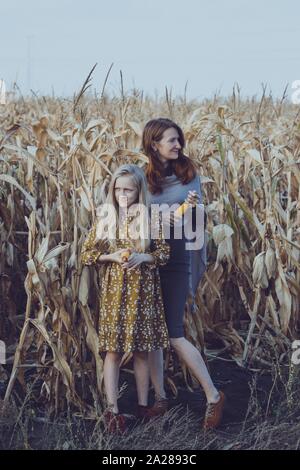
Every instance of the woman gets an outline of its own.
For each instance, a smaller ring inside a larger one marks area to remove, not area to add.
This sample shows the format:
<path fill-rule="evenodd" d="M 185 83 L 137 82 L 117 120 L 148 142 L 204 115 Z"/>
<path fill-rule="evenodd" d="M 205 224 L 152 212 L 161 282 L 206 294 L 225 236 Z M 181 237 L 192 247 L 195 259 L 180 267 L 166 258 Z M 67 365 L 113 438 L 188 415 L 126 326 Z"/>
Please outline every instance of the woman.
<path fill-rule="evenodd" d="M 170 246 L 170 258 L 168 263 L 160 269 L 161 285 L 166 319 L 171 345 L 175 351 L 204 389 L 207 400 L 207 406 L 204 421 L 204 429 L 215 428 L 221 421 L 225 400 L 225 396 L 223 392 L 217 390 L 212 381 L 204 361 L 199 351 L 184 337 L 183 320 L 185 304 L 190 290 L 194 297 L 199 281 L 205 270 L 205 246 L 200 250 L 186 250 L 186 237 L 177 240 L 174 236 L 174 224 L 177 220 L 173 213 L 171 220 L 170 237 L 165 237 Z M 179 126 L 171 120 L 159 117 L 148 122 L 144 128 L 142 140 L 143 151 L 149 157 L 149 163 L 145 171 L 148 183 L 151 204 L 161 204 L 165 203 L 171 206 L 176 203 L 180 204 L 185 201 L 190 204 L 201 203 L 201 187 L 200 180 L 193 162 L 183 154 L 185 143 L 183 132 Z M 156 400 L 153 409 L 149 411 L 150 415 L 161 414 L 167 409 L 167 402 L 163 380 L 163 353 L 161 348 L 160 350 L 149 353 L 151 379 L 155 388 Z M 198 197 L 194 194 L 196 189 Z"/>

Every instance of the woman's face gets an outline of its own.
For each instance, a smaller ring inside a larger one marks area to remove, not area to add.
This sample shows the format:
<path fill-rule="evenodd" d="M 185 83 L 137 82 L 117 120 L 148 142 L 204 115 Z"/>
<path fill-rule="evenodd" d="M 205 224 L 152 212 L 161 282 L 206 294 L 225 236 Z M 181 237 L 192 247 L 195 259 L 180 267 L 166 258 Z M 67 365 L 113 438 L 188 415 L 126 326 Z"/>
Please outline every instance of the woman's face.
<path fill-rule="evenodd" d="M 135 184 L 132 177 L 129 174 L 128 176 L 124 175 L 117 178 L 115 184 L 114 192 L 116 200 L 121 208 L 128 208 L 137 201 L 138 197 L 138 189 Z"/>
<path fill-rule="evenodd" d="M 160 141 L 153 143 L 153 149 L 159 152 L 159 158 L 163 164 L 167 164 L 171 160 L 175 160 L 178 158 L 181 147 L 179 140 L 179 134 L 175 128 L 170 128 L 165 130 L 162 137 Z"/>

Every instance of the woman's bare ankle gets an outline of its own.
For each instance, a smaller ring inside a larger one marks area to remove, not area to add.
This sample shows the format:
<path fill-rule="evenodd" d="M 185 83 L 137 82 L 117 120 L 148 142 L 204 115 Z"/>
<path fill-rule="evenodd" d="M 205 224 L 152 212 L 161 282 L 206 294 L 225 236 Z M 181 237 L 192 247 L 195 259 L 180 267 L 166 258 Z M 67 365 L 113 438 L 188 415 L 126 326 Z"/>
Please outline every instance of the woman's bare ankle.
<path fill-rule="evenodd" d="M 159 394 L 155 393 L 155 401 L 160 402 L 158 401 L 163 401 L 167 399 L 166 394 L 164 391 L 162 394 Z"/>
<path fill-rule="evenodd" d="M 217 390 L 211 395 L 207 396 L 207 402 L 210 403 L 217 403 L 220 399 L 220 394 L 218 390 Z"/>
<path fill-rule="evenodd" d="M 112 404 L 108 404 L 107 407 L 108 410 L 114 414 L 118 414 L 119 413 L 119 409 L 118 409 L 117 405 Z"/>

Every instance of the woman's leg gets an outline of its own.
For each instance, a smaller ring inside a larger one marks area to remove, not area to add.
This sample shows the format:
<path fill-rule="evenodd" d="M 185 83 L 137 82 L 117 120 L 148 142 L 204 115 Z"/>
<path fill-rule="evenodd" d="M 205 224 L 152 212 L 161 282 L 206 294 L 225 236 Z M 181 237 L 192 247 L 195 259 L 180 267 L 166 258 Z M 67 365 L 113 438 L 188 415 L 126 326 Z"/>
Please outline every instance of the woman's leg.
<path fill-rule="evenodd" d="M 198 349 L 194 346 L 187 340 L 183 337 L 179 338 L 170 338 L 170 342 L 175 351 L 178 355 L 180 359 L 184 362 L 191 372 L 200 383 L 204 390 L 208 403 L 217 403 L 220 397 L 218 390 L 215 387 L 210 376 L 204 361 Z"/>
<path fill-rule="evenodd" d="M 117 401 L 118 399 L 119 385 L 119 375 L 121 358 L 121 354 L 116 352 L 107 352 L 104 362 L 104 382 L 107 399 L 108 405 L 113 413 L 119 413 Z"/>
<path fill-rule="evenodd" d="M 149 382 L 149 374 L 148 353 L 146 352 L 133 352 L 134 366 L 134 370 L 137 389 L 138 400 L 138 404 L 142 406 L 147 406 L 148 402 Z"/>
<path fill-rule="evenodd" d="M 166 398 L 166 393 L 164 387 L 164 368 L 163 353 L 163 349 L 161 348 L 154 351 L 149 352 L 148 355 L 149 364 L 151 381 L 153 385 L 155 392 L 155 396 L 157 400 Z"/>

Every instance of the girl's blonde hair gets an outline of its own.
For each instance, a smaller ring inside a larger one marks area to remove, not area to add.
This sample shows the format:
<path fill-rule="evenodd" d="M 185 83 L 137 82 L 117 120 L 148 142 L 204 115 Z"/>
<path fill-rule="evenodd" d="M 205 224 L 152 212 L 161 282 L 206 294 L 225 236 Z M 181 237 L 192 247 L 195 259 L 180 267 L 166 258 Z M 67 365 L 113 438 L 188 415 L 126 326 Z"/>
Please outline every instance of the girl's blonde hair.
<path fill-rule="evenodd" d="M 140 236 L 133 239 L 132 240 L 136 249 L 143 252 L 150 246 L 150 241 L 149 200 L 146 177 L 142 169 L 136 165 L 132 164 L 124 164 L 117 169 L 112 176 L 105 202 L 98 210 L 98 220 L 96 234 L 96 238 L 108 241 L 111 247 L 116 248 L 116 236 L 119 225 L 119 206 L 115 196 L 115 188 L 116 180 L 122 176 L 131 176 L 138 191 L 138 197 L 136 202 L 139 214 L 134 217 L 134 222 L 139 222 L 139 232 Z M 105 224 L 103 224 L 103 216 L 105 219 Z"/>

